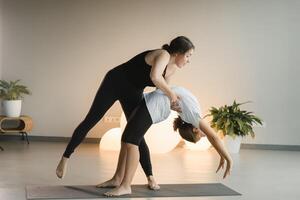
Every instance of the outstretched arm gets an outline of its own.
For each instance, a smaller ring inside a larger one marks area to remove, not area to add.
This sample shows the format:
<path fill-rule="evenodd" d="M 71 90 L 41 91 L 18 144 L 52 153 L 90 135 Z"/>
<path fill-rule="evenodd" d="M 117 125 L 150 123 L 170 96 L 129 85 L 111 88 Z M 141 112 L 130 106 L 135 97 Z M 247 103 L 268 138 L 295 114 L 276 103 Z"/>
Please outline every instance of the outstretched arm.
<path fill-rule="evenodd" d="M 224 159 L 226 160 L 226 170 L 225 170 L 223 178 L 225 178 L 228 174 L 229 176 L 232 166 L 232 160 L 230 154 L 228 153 L 221 140 L 215 133 L 215 132 L 204 120 L 200 120 L 199 125 L 200 129 L 205 133 L 208 139 L 213 146 L 214 147 L 221 157 L 220 164 L 217 170 L 217 172 L 222 167 L 223 169 Z"/>

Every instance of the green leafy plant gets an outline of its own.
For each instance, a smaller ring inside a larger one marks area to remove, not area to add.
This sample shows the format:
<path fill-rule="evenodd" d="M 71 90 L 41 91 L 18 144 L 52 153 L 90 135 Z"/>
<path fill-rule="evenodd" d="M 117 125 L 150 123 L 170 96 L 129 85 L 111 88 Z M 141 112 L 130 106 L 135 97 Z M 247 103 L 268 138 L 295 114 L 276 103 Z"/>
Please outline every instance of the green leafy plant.
<path fill-rule="evenodd" d="M 26 86 L 18 84 L 18 82 L 21 80 L 11 81 L 8 82 L 4 80 L 0 80 L 0 98 L 6 100 L 21 100 L 19 99 L 23 98 L 23 94 L 25 94 L 30 95 L 31 93 L 27 88 Z"/>
<path fill-rule="evenodd" d="M 250 102 L 238 103 L 237 104 L 235 100 L 234 99 L 233 105 L 229 106 L 225 105 L 220 107 L 221 108 L 210 107 L 212 108 L 208 111 L 211 112 L 204 117 L 211 116 L 212 116 L 211 125 L 211 127 L 215 129 L 217 132 L 221 130 L 224 135 L 228 135 L 234 138 L 237 136 L 247 136 L 249 133 L 254 139 L 255 135 L 253 131 L 253 126 L 254 124 L 258 124 L 262 125 L 262 120 L 258 117 L 254 115 L 253 116 L 253 112 L 249 112 L 245 110 L 241 110 L 239 106 Z"/>

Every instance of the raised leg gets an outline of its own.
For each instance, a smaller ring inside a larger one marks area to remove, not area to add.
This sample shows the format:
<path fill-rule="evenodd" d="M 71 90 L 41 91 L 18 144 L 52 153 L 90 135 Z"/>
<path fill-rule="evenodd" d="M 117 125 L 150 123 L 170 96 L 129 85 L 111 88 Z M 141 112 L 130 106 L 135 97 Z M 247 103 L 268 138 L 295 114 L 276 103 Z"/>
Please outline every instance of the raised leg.
<path fill-rule="evenodd" d="M 57 167 L 56 171 L 57 177 L 61 178 L 65 175 L 66 171 L 67 161 L 70 156 L 86 136 L 89 131 L 97 122 L 101 120 L 101 119 L 105 113 L 112 105 L 116 100 L 117 96 L 114 92 L 113 88 L 115 83 L 111 72 L 108 72 L 101 84 L 95 97 L 92 105 L 87 115 L 83 121 L 79 125 L 75 130 L 73 134 L 71 139 L 68 144 L 62 158 Z"/>

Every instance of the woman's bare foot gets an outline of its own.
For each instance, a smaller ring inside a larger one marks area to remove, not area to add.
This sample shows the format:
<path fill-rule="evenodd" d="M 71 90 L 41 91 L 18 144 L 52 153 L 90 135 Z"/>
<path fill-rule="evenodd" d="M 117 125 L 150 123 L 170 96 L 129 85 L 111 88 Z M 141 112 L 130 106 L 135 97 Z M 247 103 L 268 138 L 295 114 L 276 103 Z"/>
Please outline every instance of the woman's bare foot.
<path fill-rule="evenodd" d="M 62 157 L 58 165 L 56 170 L 56 174 L 58 178 L 62 178 L 64 177 L 66 173 L 67 167 L 68 158 L 64 157 Z"/>
<path fill-rule="evenodd" d="M 159 190 L 160 188 L 160 187 L 156 182 L 153 176 L 150 176 L 146 179 L 148 179 L 148 188 L 152 190 Z"/>
<path fill-rule="evenodd" d="M 131 194 L 131 187 L 129 186 L 130 187 L 126 187 L 122 185 L 120 186 L 115 188 L 109 191 L 104 193 L 104 195 L 109 197 L 118 196 L 129 194 Z"/>
<path fill-rule="evenodd" d="M 96 186 L 98 188 L 114 188 L 119 186 L 120 185 L 120 181 L 117 181 L 117 180 L 113 178 L 105 182 L 101 183 Z"/>

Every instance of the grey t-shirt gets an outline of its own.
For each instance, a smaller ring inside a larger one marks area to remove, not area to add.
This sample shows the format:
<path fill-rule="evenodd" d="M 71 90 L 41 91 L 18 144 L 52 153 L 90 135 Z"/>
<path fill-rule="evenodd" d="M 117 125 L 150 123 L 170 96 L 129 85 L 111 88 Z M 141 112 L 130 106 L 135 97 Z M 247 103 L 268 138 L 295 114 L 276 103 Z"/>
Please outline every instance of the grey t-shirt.
<path fill-rule="evenodd" d="M 180 96 L 179 105 L 182 111 L 179 115 L 184 121 L 193 125 L 194 127 L 199 128 L 199 123 L 202 117 L 200 106 L 195 96 L 185 88 L 175 86 L 171 88 L 176 94 Z M 153 124 L 157 123 L 167 119 L 171 112 L 170 105 L 170 101 L 168 97 L 159 89 L 148 93 L 144 93 L 145 102 L 151 117 Z"/>

